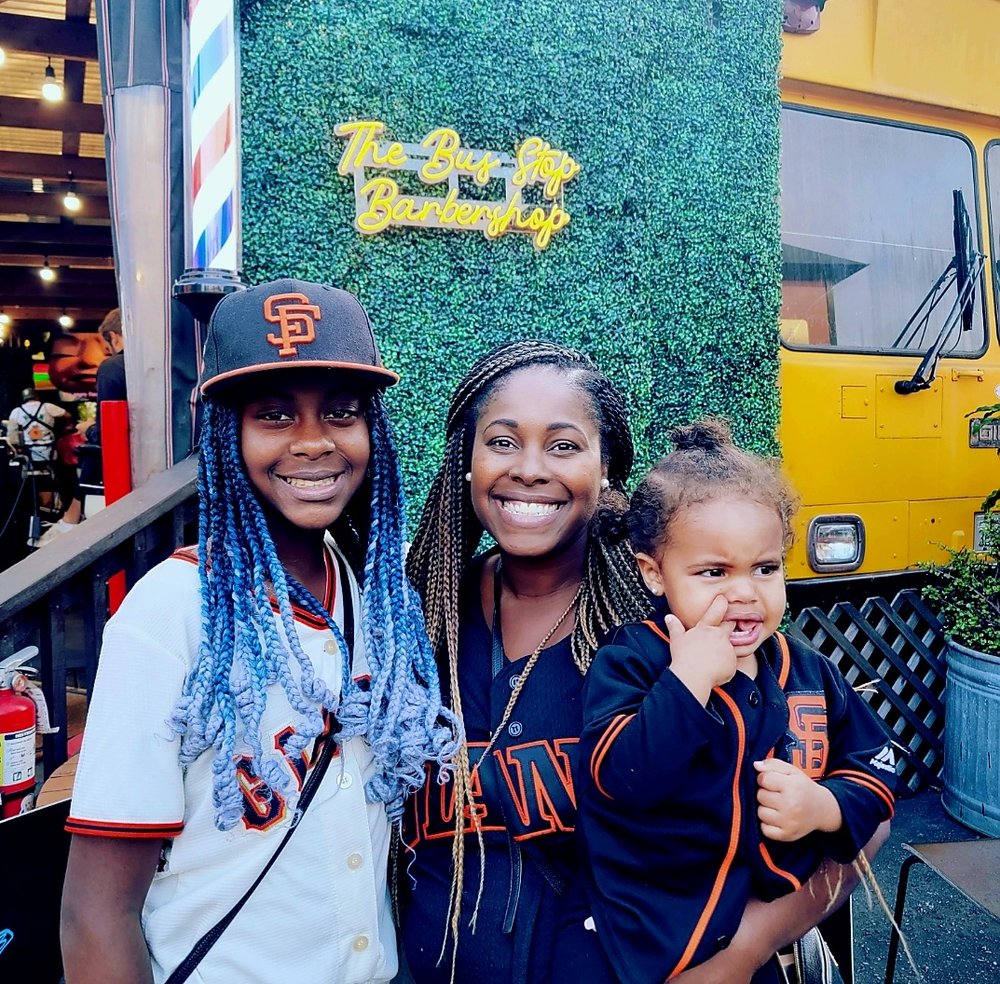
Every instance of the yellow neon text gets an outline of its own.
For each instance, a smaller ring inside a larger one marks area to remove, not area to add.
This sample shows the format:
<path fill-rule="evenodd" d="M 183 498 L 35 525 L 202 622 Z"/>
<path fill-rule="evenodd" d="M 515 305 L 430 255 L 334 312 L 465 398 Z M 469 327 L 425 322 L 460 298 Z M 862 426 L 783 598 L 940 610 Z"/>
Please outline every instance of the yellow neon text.
<path fill-rule="evenodd" d="M 539 183 L 544 185 L 544 194 L 551 199 L 556 197 L 564 184 L 576 176 L 580 170 L 580 166 L 568 153 L 554 149 L 549 143 L 537 137 L 529 137 L 520 147 L 517 154 L 517 167 L 512 179 L 515 186 L 523 187 L 527 184 Z"/>
<path fill-rule="evenodd" d="M 454 171 L 471 176 L 478 185 L 483 186 L 490 180 L 493 170 L 500 166 L 500 160 L 489 151 L 485 151 L 477 158 L 475 152 L 462 147 L 458 132 L 449 128 L 439 128 L 428 133 L 420 145 L 431 151 L 431 157 L 420 167 L 419 176 L 427 183 L 435 183 L 445 179 Z"/>
<path fill-rule="evenodd" d="M 508 232 L 521 232 L 531 234 L 536 249 L 543 250 L 550 244 L 552 235 L 569 225 L 570 215 L 556 203 L 547 209 L 539 206 L 528 209 L 523 207 L 518 195 L 505 204 L 458 201 L 458 191 L 452 188 L 443 199 L 418 198 L 401 194 L 397 182 L 387 177 L 377 177 L 367 181 L 360 192 L 367 205 L 356 217 L 356 226 L 363 234 L 376 234 L 394 224 L 475 230 L 479 228 L 488 239 L 495 239 Z"/>
<path fill-rule="evenodd" d="M 365 120 L 339 124 L 333 130 L 337 136 L 350 138 L 338 164 L 338 173 L 345 176 L 354 170 L 368 166 L 377 167 L 400 167 L 407 164 L 408 158 L 399 142 L 390 142 L 384 150 L 380 149 L 377 138 L 384 130 L 384 124 L 378 121 Z"/>

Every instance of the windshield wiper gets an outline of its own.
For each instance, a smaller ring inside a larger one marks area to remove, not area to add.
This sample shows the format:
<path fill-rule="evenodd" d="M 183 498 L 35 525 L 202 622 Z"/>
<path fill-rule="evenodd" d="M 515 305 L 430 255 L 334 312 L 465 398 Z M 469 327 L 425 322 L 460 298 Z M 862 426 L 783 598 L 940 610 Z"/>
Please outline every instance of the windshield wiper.
<path fill-rule="evenodd" d="M 947 267 L 924 298 L 893 343 L 893 347 L 908 347 L 918 334 L 923 337 L 931 314 L 953 282 L 956 286 L 957 296 L 935 339 L 922 358 L 910 380 L 896 380 L 894 388 L 898 394 L 907 395 L 929 388 L 935 377 L 939 360 L 956 327 L 960 324 L 962 332 L 972 328 L 975 290 L 984 266 L 984 256 L 973 248 L 971 228 L 962 191 L 955 189 L 953 193 L 953 228 L 955 252 Z"/>

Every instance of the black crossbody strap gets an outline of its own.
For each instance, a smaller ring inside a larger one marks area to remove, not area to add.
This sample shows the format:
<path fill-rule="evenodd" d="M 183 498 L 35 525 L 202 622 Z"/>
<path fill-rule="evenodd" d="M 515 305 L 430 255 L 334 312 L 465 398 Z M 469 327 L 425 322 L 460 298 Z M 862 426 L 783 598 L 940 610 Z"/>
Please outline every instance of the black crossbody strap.
<path fill-rule="evenodd" d="M 55 432 L 52 426 L 45 421 L 40 415 L 43 409 L 42 404 L 39 404 L 35 411 L 30 413 L 26 410 L 24 406 L 20 407 L 25 413 L 28 418 L 21 429 L 25 430 L 33 423 L 37 422 L 49 432 L 50 437 L 54 440 L 55 436 Z"/>
<path fill-rule="evenodd" d="M 171 974 L 164 984 L 183 984 L 250 898 L 273 865 L 298 826 L 321 781 L 334 754 L 336 744 L 331 721 L 331 732 L 320 739 L 321 747 L 318 758 L 309 772 L 291 822 L 282 839 L 265 865 L 241 899 L 208 931 L 197 942 L 182 963 Z M 335 553 L 338 565 L 339 582 L 338 587 L 343 597 L 343 632 L 345 640 L 350 640 L 350 655 L 353 659 L 354 627 L 354 609 L 352 589 L 346 566 L 339 553 Z"/>

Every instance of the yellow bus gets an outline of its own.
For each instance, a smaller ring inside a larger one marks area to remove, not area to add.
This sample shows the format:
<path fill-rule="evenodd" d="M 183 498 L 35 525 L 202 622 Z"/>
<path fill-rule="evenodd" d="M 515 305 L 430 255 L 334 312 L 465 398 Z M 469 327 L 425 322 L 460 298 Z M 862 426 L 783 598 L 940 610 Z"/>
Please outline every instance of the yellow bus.
<path fill-rule="evenodd" d="M 828 578 L 863 579 L 871 594 L 889 594 L 892 576 L 942 556 L 941 545 L 974 545 L 981 525 L 981 501 L 1000 484 L 1000 427 L 991 422 L 978 429 L 968 414 L 985 405 L 1000 403 L 1000 347 L 997 331 L 1000 181 L 1000 1 L 988 0 L 828 0 L 813 34 L 785 34 L 782 62 L 782 152 L 781 179 L 783 274 L 781 324 L 782 450 L 802 504 L 788 575 L 807 590 Z"/>

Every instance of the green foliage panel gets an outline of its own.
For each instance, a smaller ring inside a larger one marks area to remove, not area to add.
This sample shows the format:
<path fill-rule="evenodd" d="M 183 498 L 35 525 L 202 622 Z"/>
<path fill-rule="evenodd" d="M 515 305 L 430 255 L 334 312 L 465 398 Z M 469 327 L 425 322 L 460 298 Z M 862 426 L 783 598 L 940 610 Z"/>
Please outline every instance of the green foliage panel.
<path fill-rule="evenodd" d="M 781 0 L 602 0 L 487 3 L 480 0 L 247 0 L 241 4 L 242 140 L 244 276 L 252 283 L 287 274 L 337 284 L 358 293 L 373 318 L 385 362 L 404 378 L 389 395 L 412 503 L 420 503 L 443 446 L 443 422 L 450 391 L 475 357 L 504 340 L 534 336 L 551 338 L 587 351 L 628 392 L 638 447 L 637 475 L 668 446 L 665 430 L 707 412 L 726 412 L 741 444 L 773 453 L 778 415 L 776 326 L 780 281 L 777 66 L 780 48 Z M 369 237 L 354 229 L 353 180 L 336 172 L 344 141 L 333 134 L 335 124 L 356 119 L 381 119 L 389 138 L 413 144 L 439 125 L 456 128 L 464 146 L 512 154 L 525 137 L 540 136 L 578 161 L 582 171 L 566 186 L 563 204 L 572 219 L 544 252 L 535 251 L 528 235 L 512 233 L 492 242 L 476 232 L 393 228 Z"/>

